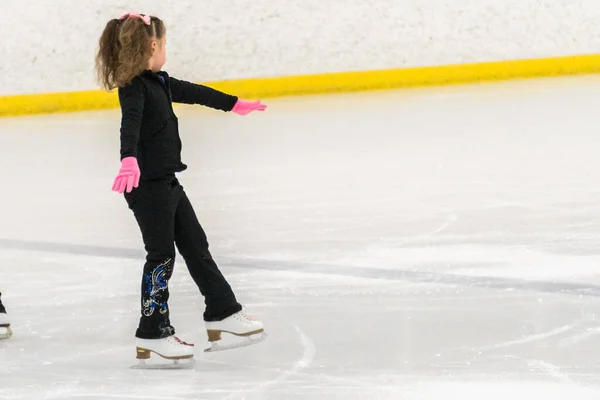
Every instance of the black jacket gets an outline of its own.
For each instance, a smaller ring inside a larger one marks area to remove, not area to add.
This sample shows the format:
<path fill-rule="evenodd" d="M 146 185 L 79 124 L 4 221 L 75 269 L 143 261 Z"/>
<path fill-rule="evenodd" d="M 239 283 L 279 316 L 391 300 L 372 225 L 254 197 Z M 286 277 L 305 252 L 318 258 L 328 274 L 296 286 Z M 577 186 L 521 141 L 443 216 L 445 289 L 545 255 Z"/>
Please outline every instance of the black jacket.
<path fill-rule="evenodd" d="M 121 147 L 120 151 L 121 159 L 132 156 L 137 158 L 141 173 L 141 180 L 159 179 L 184 170 L 188 167 L 181 160 L 181 143 L 178 127 L 178 119 L 173 111 L 172 103 L 198 104 L 223 111 L 231 111 L 238 98 L 208 87 L 175 79 L 163 71 L 156 73 L 148 70 L 133 79 L 131 83 L 118 90 L 119 99 L 122 112 L 120 135 Z"/>

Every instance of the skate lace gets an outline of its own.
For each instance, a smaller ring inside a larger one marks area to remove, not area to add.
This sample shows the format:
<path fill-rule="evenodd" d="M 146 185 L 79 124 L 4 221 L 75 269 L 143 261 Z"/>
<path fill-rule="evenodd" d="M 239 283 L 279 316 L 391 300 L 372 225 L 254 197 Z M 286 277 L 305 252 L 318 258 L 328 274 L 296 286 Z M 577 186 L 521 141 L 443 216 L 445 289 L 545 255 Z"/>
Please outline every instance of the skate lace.
<path fill-rule="evenodd" d="M 256 318 L 248 315 L 241 312 L 239 313 L 240 317 L 241 317 L 247 320 L 252 321 L 256 321 Z"/>
<path fill-rule="evenodd" d="M 183 341 L 177 337 L 173 335 L 172 340 L 178 344 L 184 345 L 187 346 L 194 346 L 194 344 L 186 343 L 188 342 Z"/>

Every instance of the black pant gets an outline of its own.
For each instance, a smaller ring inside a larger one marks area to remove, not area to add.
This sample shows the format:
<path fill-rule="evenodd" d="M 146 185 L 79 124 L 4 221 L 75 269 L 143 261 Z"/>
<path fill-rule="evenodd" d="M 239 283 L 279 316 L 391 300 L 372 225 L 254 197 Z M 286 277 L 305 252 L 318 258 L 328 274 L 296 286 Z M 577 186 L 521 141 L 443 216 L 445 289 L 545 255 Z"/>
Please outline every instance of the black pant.
<path fill-rule="evenodd" d="M 165 338 L 172 335 L 176 332 L 170 323 L 168 301 L 169 295 L 168 284 L 173 272 L 175 256 L 175 244 L 183 257 L 189 271 L 205 300 L 204 321 L 219 321 L 241 310 L 242 306 L 237 301 L 235 295 L 210 254 L 206 234 L 199 223 L 192 206 L 183 188 L 173 175 L 167 179 L 150 181 L 140 181 L 139 187 L 129 193 L 125 193 L 125 198 L 140 227 L 147 255 L 143 273 L 141 289 L 141 315 L 136 337 L 147 339 Z"/>

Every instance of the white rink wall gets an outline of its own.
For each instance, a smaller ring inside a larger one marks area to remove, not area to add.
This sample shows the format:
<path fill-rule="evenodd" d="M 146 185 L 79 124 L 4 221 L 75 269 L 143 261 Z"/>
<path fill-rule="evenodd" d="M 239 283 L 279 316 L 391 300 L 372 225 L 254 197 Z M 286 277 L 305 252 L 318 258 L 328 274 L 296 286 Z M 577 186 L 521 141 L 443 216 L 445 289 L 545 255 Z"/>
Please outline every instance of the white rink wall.
<path fill-rule="evenodd" d="M 207 81 L 229 79 L 446 64 L 593 53 L 600 52 L 600 0 L 273 0 L 229 0 L 207 1 L 177 0 L 102 0 L 2 0 L 0 4 L 0 43 L 3 59 L 0 65 L 0 95 L 96 89 L 93 74 L 93 61 L 97 40 L 106 21 L 127 9 L 158 15 L 167 23 L 169 37 L 167 71 L 184 79 Z"/>

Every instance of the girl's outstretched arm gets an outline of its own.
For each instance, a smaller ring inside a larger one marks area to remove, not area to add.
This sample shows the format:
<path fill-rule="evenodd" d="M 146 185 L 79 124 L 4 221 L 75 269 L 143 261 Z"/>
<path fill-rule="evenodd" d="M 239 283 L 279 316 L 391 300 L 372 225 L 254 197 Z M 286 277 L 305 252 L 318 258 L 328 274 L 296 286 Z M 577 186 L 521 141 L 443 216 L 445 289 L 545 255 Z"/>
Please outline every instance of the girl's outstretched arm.
<path fill-rule="evenodd" d="M 197 104 L 227 112 L 232 110 L 238 99 L 236 96 L 230 95 L 209 87 L 169 77 L 170 88 L 173 102 L 189 104 Z"/>

